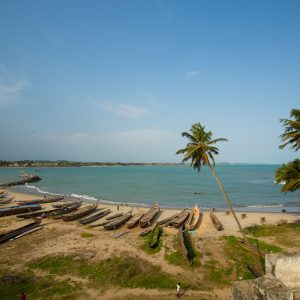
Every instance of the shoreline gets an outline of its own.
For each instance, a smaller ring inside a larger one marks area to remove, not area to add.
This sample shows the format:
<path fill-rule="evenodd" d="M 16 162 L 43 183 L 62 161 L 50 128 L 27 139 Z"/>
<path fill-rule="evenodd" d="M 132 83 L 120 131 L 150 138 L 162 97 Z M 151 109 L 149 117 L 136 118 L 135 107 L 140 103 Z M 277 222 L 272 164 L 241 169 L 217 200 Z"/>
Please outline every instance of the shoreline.
<path fill-rule="evenodd" d="M 71 201 L 79 200 L 85 203 L 93 203 L 109 205 L 120 206 L 136 207 L 145 208 L 150 208 L 154 204 L 159 203 L 159 201 L 153 202 L 152 204 L 142 203 L 134 203 L 118 201 L 114 201 L 102 199 L 99 199 L 93 196 L 72 194 L 71 195 L 58 193 L 54 193 L 45 191 L 39 191 L 37 187 L 33 187 L 31 191 L 26 191 L 24 186 L 14 186 L 14 187 L 5 188 L 12 193 L 14 193 L 27 195 L 31 195 L 31 197 L 52 196 L 63 196 Z M 246 213 L 290 213 L 295 214 L 300 213 L 300 202 L 298 206 L 284 206 L 284 204 L 264 205 L 238 206 L 233 205 L 235 212 Z M 194 206 L 167 206 L 159 205 L 163 209 L 179 210 L 185 208 L 191 208 Z M 215 207 L 203 207 L 199 202 L 195 202 L 202 211 L 209 211 Z M 220 208 L 216 208 L 217 211 L 224 212 L 230 209 L 227 207 Z M 226 204 L 225 201 L 224 199 L 224 204 Z"/>
<path fill-rule="evenodd" d="M 195 231 L 197 235 L 205 237 L 231 235 L 240 236 L 241 234 L 235 221 L 231 213 L 227 216 L 226 212 L 228 210 L 216 210 L 215 214 L 224 226 L 224 230 L 220 231 L 216 230 L 211 222 L 209 214 L 210 210 L 203 210 L 200 206 L 200 211 L 202 214 L 202 219 L 199 226 Z M 276 225 L 277 221 L 281 219 L 286 219 L 288 223 L 300 222 L 300 212 L 263 212 L 239 210 L 235 210 L 237 216 L 243 227 L 246 227 L 254 225 L 261 225 L 261 217 L 266 219 L 265 225 Z M 150 206 L 135 206 L 124 203 L 123 204 L 98 202 L 98 206 L 108 208 L 114 213 L 119 211 L 125 213 L 131 210 L 134 214 L 140 211 L 146 212 Z M 36 194 L 22 193 L 16 192 L 9 189 L 5 189 L 13 196 L 15 196 L 15 200 L 31 200 L 39 198 Z M 179 212 L 184 208 L 179 208 L 161 207 L 161 210 L 157 220 L 171 216 L 175 213 Z M 66 197 L 64 201 L 72 201 L 79 200 L 81 199 Z M 41 204 L 46 209 L 50 209 L 52 203 Z M 81 201 L 85 204 L 95 203 L 95 201 Z M 242 218 L 242 214 L 246 214 L 246 218 Z M 67 226 L 63 221 L 62 226 Z M 173 229 L 167 229 L 172 232 Z M 13 204 L 14 202 L 8 205 L 8 206 Z"/>

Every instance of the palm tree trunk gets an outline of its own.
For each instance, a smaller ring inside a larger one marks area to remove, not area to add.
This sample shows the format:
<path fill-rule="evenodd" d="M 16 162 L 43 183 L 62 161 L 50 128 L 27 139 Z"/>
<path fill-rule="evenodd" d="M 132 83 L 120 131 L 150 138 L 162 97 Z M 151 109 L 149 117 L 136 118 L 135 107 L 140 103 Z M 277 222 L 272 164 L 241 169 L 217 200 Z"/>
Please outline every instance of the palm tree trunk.
<path fill-rule="evenodd" d="M 220 180 L 213 167 L 209 164 L 209 167 L 219 186 L 222 192 L 229 207 L 233 215 L 241 233 L 242 233 L 243 237 L 243 238 L 250 250 L 251 248 L 251 246 L 249 241 L 236 215 L 232 205 L 222 184 Z M 257 260 L 254 254 L 250 251 L 251 254 L 254 262 L 258 261 Z M 259 275 L 263 275 L 263 270 L 260 271 L 262 274 Z"/>

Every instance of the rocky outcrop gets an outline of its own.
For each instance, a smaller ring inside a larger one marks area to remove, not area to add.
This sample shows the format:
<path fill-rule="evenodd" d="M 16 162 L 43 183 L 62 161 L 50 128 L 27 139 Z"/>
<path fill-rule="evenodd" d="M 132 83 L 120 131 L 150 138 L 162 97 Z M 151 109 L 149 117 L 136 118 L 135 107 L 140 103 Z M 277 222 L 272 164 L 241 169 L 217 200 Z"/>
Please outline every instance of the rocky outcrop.
<path fill-rule="evenodd" d="M 39 176 L 35 175 L 27 175 L 27 176 L 20 180 L 6 183 L 0 183 L 0 187 L 9 187 L 17 185 L 25 185 L 27 183 L 32 183 L 40 181 L 42 179 Z"/>

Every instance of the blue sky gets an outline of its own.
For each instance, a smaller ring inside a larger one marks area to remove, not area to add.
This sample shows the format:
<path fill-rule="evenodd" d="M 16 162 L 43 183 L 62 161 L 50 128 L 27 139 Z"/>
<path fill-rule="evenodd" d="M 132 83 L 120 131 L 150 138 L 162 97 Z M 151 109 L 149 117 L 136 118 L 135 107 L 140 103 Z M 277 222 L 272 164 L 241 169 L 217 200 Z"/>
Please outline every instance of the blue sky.
<path fill-rule="evenodd" d="M 116 1 L 25 1 L 1 0 L 0 5 L 0 136 L 1 142 L 0 159 L 14 160 L 23 159 L 64 159 L 85 161 L 162 162 L 176 162 L 182 159 L 174 153 L 186 144 L 180 133 L 189 129 L 192 123 L 200 122 L 214 132 L 215 137 L 229 138 L 229 143 L 220 144 L 219 162 L 282 163 L 298 156 L 290 149 L 278 150 L 279 136 L 283 131 L 279 119 L 288 117 L 291 108 L 300 108 L 300 1 L 144 1 L 140 0 Z"/>

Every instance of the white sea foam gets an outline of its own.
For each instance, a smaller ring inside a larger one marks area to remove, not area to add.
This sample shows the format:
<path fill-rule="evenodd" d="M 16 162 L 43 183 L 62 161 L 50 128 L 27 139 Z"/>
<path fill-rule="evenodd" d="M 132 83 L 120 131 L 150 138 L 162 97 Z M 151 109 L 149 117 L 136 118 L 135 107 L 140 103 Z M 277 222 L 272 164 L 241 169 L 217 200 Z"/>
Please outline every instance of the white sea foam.
<path fill-rule="evenodd" d="M 275 204 L 271 205 L 251 205 L 246 207 L 259 208 L 269 208 L 278 207 L 282 207 L 285 205 L 281 204 Z"/>
<path fill-rule="evenodd" d="M 54 193 L 53 193 L 46 191 L 43 190 L 38 188 L 38 187 L 27 184 L 25 184 L 25 187 L 29 189 L 34 190 L 39 193 L 44 194 L 56 195 L 60 195 L 62 194 Z"/>
<path fill-rule="evenodd" d="M 69 195 L 74 198 L 78 198 L 87 200 L 92 201 L 96 201 L 100 200 L 92 196 L 84 195 L 82 195 L 73 193 Z"/>

